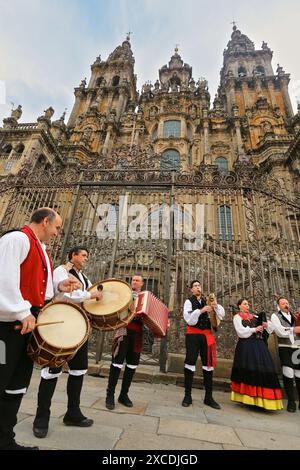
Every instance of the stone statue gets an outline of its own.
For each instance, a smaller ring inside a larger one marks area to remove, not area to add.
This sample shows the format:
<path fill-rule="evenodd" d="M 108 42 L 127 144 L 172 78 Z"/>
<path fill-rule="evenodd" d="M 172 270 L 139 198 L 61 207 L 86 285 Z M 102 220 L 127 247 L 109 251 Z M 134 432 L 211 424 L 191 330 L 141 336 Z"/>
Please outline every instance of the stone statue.
<path fill-rule="evenodd" d="M 80 86 L 80 88 L 85 88 L 87 84 L 87 79 L 85 78 L 81 81 Z"/>
<path fill-rule="evenodd" d="M 158 80 L 157 79 L 154 85 L 155 92 L 157 90 L 159 90 L 160 86 L 160 84 Z"/>
<path fill-rule="evenodd" d="M 208 88 L 208 81 L 204 78 L 202 77 L 198 80 L 197 85 L 200 89 L 207 90 Z"/>
<path fill-rule="evenodd" d="M 22 114 L 22 107 L 20 104 L 16 109 L 12 110 L 11 114 L 11 118 L 15 119 L 17 121 L 21 118 Z"/>
<path fill-rule="evenodd" d="M 197 109 L 195 105 L 193 103 L 189 108 L 189 116 L 193 119 L 195 119 L 197 116 Z"/>
<path fill-rule="evenodd" d="M 90 128 L 85 128 L 82 137 L 82 141 L 86 144 L 88 145 L 90 143 L 93 130 Z"/>
<path fill-rule="evenodd" d="M 54 110 L 51 106 L 45 110 L 44 111 L 44 117 L 47 119 L 51 119 L 55 111 Z"/>
<path fill-rule="evenodd" d="M 195 86 L 195 82 L 193 78 L 192 78 L 189 84 L 190 89 L 191 91 L 195 91 L 196 87 Z"/>

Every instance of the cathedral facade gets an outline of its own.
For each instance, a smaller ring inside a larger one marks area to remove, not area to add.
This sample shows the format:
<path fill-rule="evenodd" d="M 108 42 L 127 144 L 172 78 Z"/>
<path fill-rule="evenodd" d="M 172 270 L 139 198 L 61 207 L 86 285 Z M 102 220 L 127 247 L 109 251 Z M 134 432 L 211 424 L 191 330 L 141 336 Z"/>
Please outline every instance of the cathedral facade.
<path fill-rule="evenodd" d="M 272 51 L 264 41 L 258 51 L 251 40 L 234 25 L 230 40 L 223 53 L 223 62 L 217 94 L 211 101 L 207 80 L 193 78 L 192 67 L 184 62 L 176 48 L 168 64 L 161 67 L 155 84 L 146 82 L 139 94 L 134 71 L 134 59 L 129 37 L 104 60 L 99 56 L 92 65 L 89 82 L 85 78 L 75 90 L 75 102 L 67 124 L 64 113 L 59 120 L 53 120 L 54 109 L 50 106 L 34 123 L 19 123 L 23 108 L 19 105 L 3 123 L 0 133 L 0 215 L 1 231 L 22 225 L 36 207 L 48 205 L 58 209 L 64 220 L 63 231 L 52 247 L 53 256 L 57 263 L 64 261 L 68 247 L 83 242 L 90 250 L 89 276 L 96 281 L 110 276 L 127 280 L 137 271 L 146 278 L 146 286 L 169 305 L 172 320 L 168 338 L 159 345 L 150 340 L 149 351 L 165 365 L 167 352 L 182 353 L 184 349 L 184 326 L 182 318 L 182 305 L 188 294 L 187 283 L 196 278 L 202 282 L 204 293 L 214 292 L 229 314 L 218 334 L 220 356 L 230 358 L 234 349 L 234 336 L 230 312 L 239 297 L 247 296 L 254 310 L 264 308 L 269 315 L 273 312 L 277 295 L 286 295 L 295 309 L 300 307 L 300 110 L 294 115 L 288 90 L 289 76 L 279 64 L 275 73 L 272 64 Z"/>

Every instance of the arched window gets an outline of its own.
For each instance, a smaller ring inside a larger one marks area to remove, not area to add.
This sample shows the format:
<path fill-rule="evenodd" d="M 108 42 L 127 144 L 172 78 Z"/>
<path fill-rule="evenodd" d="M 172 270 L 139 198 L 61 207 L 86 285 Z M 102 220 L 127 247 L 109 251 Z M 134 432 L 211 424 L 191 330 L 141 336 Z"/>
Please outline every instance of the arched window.
<path fill-rule="evenodd" d="M 171 121 L 166 121 L 164 122 L 164 126 L 163 137 L 166 138 L 171 137 L 175 137 L 180 138 L 181 134 L 181 122 L 179 121 L 173 121 L 169 120 Z"/>
<path fill-rule="evenodd" d="M 264 76 L 265 74 L 265 70 L 263 66 L 257 66 L 255 70 L 255 72 L 254 70 L 256 76 Z"/>
<path fill-rule="evenodd" d="M 180 168 L 180 155 L 178 151 L 174 149 L 169 149 L 164 152 L 163 153 L 161 157 L 161 170 L 174 170 L 178 171 Z"/>
<path fill-rule="evenodd" d="M 120 79 L 120 77 L 118 76 L 114 76 L 112 80 L 112 86 L 116 86 L 119 85 Z"/>
<path fill-rule="evenodd" d="M 37 162 L 35 166 L 37 168 L 45 168 L 47 161 L 46 157 L 44 156 L 46 155 L 40 154 L 37 160 Z"/>
<path fill-rule="evenodd" d="M 243 77 L 247 76 L 247 72 L 245 67 L 242 66 L 238 68 L 238 77 Z"/>
<path fill-rule="evenodd" d="M 24 144 L 20 144 L 15 148 L 17 149 L 15 149 L 18 154 L 22 154 L 24 150 L 25 147 Z"/>
<path fill-rule="evenodd" d="M 224 241 L 231 241 L 232 239 L 232 218 L 231 209 L 229 206 L 223 205 L 218 208 L 219 235 L 220 239 Z"/>
<path fill-rule="evenodd" d="M 10 144 L 8 144 L 3 147 L 3 151 L 5 154 L 9 154 L 12 150 L 12 145 Z"/>
<path fill-rule="evenodd" d="M 228 163 L 226 158 L 222 157 L 217 157 L 215 161 L 215 163 L 218 167 L 219 171 L 221 175 L 226 176 L 228 173 Z"/>

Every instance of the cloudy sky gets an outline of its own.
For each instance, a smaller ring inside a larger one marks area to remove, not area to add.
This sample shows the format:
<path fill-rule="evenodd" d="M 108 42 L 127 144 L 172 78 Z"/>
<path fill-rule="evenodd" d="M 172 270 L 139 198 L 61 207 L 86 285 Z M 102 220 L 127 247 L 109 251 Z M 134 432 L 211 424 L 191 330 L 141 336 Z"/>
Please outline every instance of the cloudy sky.
<path fill-rule="evenodd" d="M 136 62 L 134 71 L 138 76 L 138 89 L 147 80 L 155 81 L 158 75 L 158 69 L 169 61 L 177 43 L 183 60 L 193 66 L 193 75 L 196 80 L 201 76 L 207 78 L 212 99 L 216 92 L 219 81 L 219 74 L 222 64 L 222 53 L 230 38 L 233 18 L 237 23 L 238 28 L 250 38 L 260 50 L 263 39 L 274 52 L 273 63 L 274 71 L 278 63 L 291 75 L 290 92 L 295 111 L 297 99 L 300 100 L 299 24 L 300 4 L 298 0 L 172 0 L 0 0 L 0 126 L 4 116 L 10 115 L 11 103 L 23 105 L 22 123 L 34 121 L 50 104 L 56 111 L 54 118 L 58 118 L 67 107 L 68 116 L 73 105 L 73 90 L 83 78 L 90 76 L 90 67 L 99 53 L 104 61 L 110 52 L 124 40 L 128 31 L 133 31 L 131 42 Z"/>

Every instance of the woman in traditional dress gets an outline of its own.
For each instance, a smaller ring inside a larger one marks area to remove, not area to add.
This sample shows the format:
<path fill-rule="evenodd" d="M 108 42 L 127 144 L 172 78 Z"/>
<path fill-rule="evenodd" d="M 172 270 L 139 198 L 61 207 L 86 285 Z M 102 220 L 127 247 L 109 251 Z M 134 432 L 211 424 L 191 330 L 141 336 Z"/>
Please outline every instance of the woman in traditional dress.
<path fill-rule="evenodd" d="M 259 326 L 258 316 L 250 314 L 248 300 L 244 298 L 238 301 L 239 312 L 234 316 L 233 323 L 239 339 L 236 347 L 231 377 L 231 400 L 249 405 L 257 406 L 269 410 L 280 410 L 283 408 L 281 391 L 280 386 L 271 355 L 263 338 L 263 331 L 266 330 L 269 334 L 274 330 L 270 321 L 264 322 Z"/>

